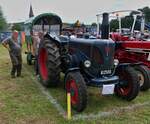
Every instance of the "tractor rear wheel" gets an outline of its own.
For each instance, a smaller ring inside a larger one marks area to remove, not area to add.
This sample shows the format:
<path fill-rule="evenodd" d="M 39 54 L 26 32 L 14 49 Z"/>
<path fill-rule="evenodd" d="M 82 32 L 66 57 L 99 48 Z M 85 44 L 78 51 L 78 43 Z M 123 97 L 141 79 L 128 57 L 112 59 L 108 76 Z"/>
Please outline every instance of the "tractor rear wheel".
<path fill-rule="evenodd" d="M 38 68 L 41 82 L 44 86 L 48 87 L 57 86 L 58 82 L 59 84 L 60 74 L 60 63 L 61 65 L 59 50 L 58 46 L 52 41 L 46 38 L 41 42 L 39 49 L 38 58 Z"/>
<path fill-rule="evenodd" d="M 135 66 L 135 71 L 136 69 L 139 78 L 140 88 L 141 91 L 145 91 L 149 89 L 150 87 L 150 72 L 149 68 L 143 65 L 137 65 L 139 66 Z"/>
<path fill-rule="evenodd" d="M 86 107 L 87 103 L 87 89 L 86 84 L 83 77 L 80 73 L 81 72 L 69 72 L 66 77 L 66 88 L 67 92 L 70 92 L 71 94 L 71 104 L 74 109 L 78 112 L 79 112 L 83 111 Z"/>
<path fill-rule="evenodd" d="M 115 90 L 116 95 L 126 100 L 130 101 L 134 99 L 138 94 L 139 92 L 140 86 L 138 82 L 138 77 L 136 71 L 131 67 L 126 67 L 124 68 L 118 68 L 116 71 L 116 73 L 119 77 L 119 84 L 116 85 Z"/>

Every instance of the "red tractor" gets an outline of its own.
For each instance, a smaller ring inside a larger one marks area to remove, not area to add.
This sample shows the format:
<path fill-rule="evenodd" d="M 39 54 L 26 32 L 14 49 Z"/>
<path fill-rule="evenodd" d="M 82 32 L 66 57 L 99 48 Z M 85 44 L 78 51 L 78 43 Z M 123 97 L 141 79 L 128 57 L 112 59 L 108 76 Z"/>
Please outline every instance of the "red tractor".
<path fill-rule="evenodd" d="M 137 20 L 137 16 L 139 16 L 144 17 L 142 13 L 140 11 L 136 11 L 136 14 L 134 15 L 133 16 L 134 19 L 132 27 L 129 34 L 129 30 L 123 30 L 121 27 L 121 17 L 119 17 L 118 13 L 123 12 L 127 12 L 128 10 L 126 11 L 117 11 L 117 17 L 119 21 L 119 32 L 116 32 L 110 33 L 110 38 L 114 41 L 116 42 L 116 48 L 115 55 L 115 59 L 118 59 L 120 63 L 129 63 L 133 64 L 134 67 L 137 72 L 139 78 L 140 86 L 141 91 L 145 91 L 149 89 L 150 87 L 150 49 L 150 42 L 146 41 L 142 35 L 145 33 L 143 33 L 144 29 L 144 18 L 142 18 L 141 23 L 141 32 L 139 31 L 134 31 L 135 24 Z M 108 13 L 111 14 L 116 12 L 111 12 L 113 13 Z"/>

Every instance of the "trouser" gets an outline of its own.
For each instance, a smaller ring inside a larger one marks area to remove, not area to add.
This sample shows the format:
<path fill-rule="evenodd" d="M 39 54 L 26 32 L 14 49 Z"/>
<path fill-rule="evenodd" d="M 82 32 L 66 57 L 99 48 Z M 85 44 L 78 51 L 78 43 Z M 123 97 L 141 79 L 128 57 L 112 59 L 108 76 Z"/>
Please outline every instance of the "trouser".
<path fill-rule="evenodd" d="M 22 58 L 21 54 L 19 55 L 15 55 L 12 53 L 10 53 L 11 63 L 12 61 L 12 66 L 11 75 L 14 76 L 15 76 L 16 71 L 17 72 L 17 76 L 20 76 L 21 75 L 22 65 Z"/>
<path fill-rule="evenodd" d="M 38 63 L 39 65 L 38 60 L 38 55 L 35 55 L 35 72 L 37 76 L 39 74 Z"/>

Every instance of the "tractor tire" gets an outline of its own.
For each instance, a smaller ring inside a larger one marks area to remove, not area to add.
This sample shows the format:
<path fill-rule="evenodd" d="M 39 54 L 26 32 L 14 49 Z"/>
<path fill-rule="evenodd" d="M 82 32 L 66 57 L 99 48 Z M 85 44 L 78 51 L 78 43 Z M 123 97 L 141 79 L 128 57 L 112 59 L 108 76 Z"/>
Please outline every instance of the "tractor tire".
<path fill-rule="evenodd" d="M 57 45 L 52 41 L 46 38 L 42 41 L 41 42 L 39 47 L 38 58 L 38 67 L 40 79 L 41 83 L 46 87 L 53 87 L 57 86 L 60 80 L 60 74 L 61 70 L 60 68 L 61 62 L 60 58 L 59 49 Z"/>
<path fill-rule="evenodd" d="M 149 68 L 143 65 L 138 65 L 140 66 L 135 66 L 135 71 L 136 69 L 139 78 L 140 88 L 141 91 L 145 91 L 149 89 L 150 87 L 150 72 Z"/>
<path fill-rule="evenodd" d="M 31 53 L 27 53 L 27 63 L 28 65 L 32 65 L 32 54 Z"/>
<path fill-rule="evenodd" d="M 87 89 L 86 84 L 83 77 L 80 73 L 81 72 L 69 72 L 66 77 L 66 83 L 65 81 L 66 87 L 66 91 L 71 93 L 71 104 L 72 108 L 74 108 L 77 112 L 81 112 L 82 111 L 86 108 L 87 102 Z"/>
<path fill-rule="evenodd" d="M 134 99 L 138 95 L 140 88 L 140 86 L 138 82 L 138 77 L 136 72 L 133 68 L 128 66 L 129 67 L 122 68 L 118 68 L 116 71 L 116 75 L 120 76 L 119 77 L 119 85 L 118 83 L 115 87 L 115 91 L 116 95 L 128 101 L 130 101 Z"/>

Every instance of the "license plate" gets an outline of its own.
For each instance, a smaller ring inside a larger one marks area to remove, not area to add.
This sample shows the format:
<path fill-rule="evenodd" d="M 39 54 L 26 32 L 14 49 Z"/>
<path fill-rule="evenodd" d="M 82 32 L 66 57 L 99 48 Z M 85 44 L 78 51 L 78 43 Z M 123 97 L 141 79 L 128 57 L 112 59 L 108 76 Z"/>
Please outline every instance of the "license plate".
<path fill-rule="evenodd" d="M 102 70 L 101 73 L 101 75 L 110 74 L 111 74 L 111 70 Z"/>
<path fill-rule="evenodd" d="M 115 84 L 111 84 L 107 85 L 103 85 L 102 92 L 103 95 L 114 94 Z"/>

